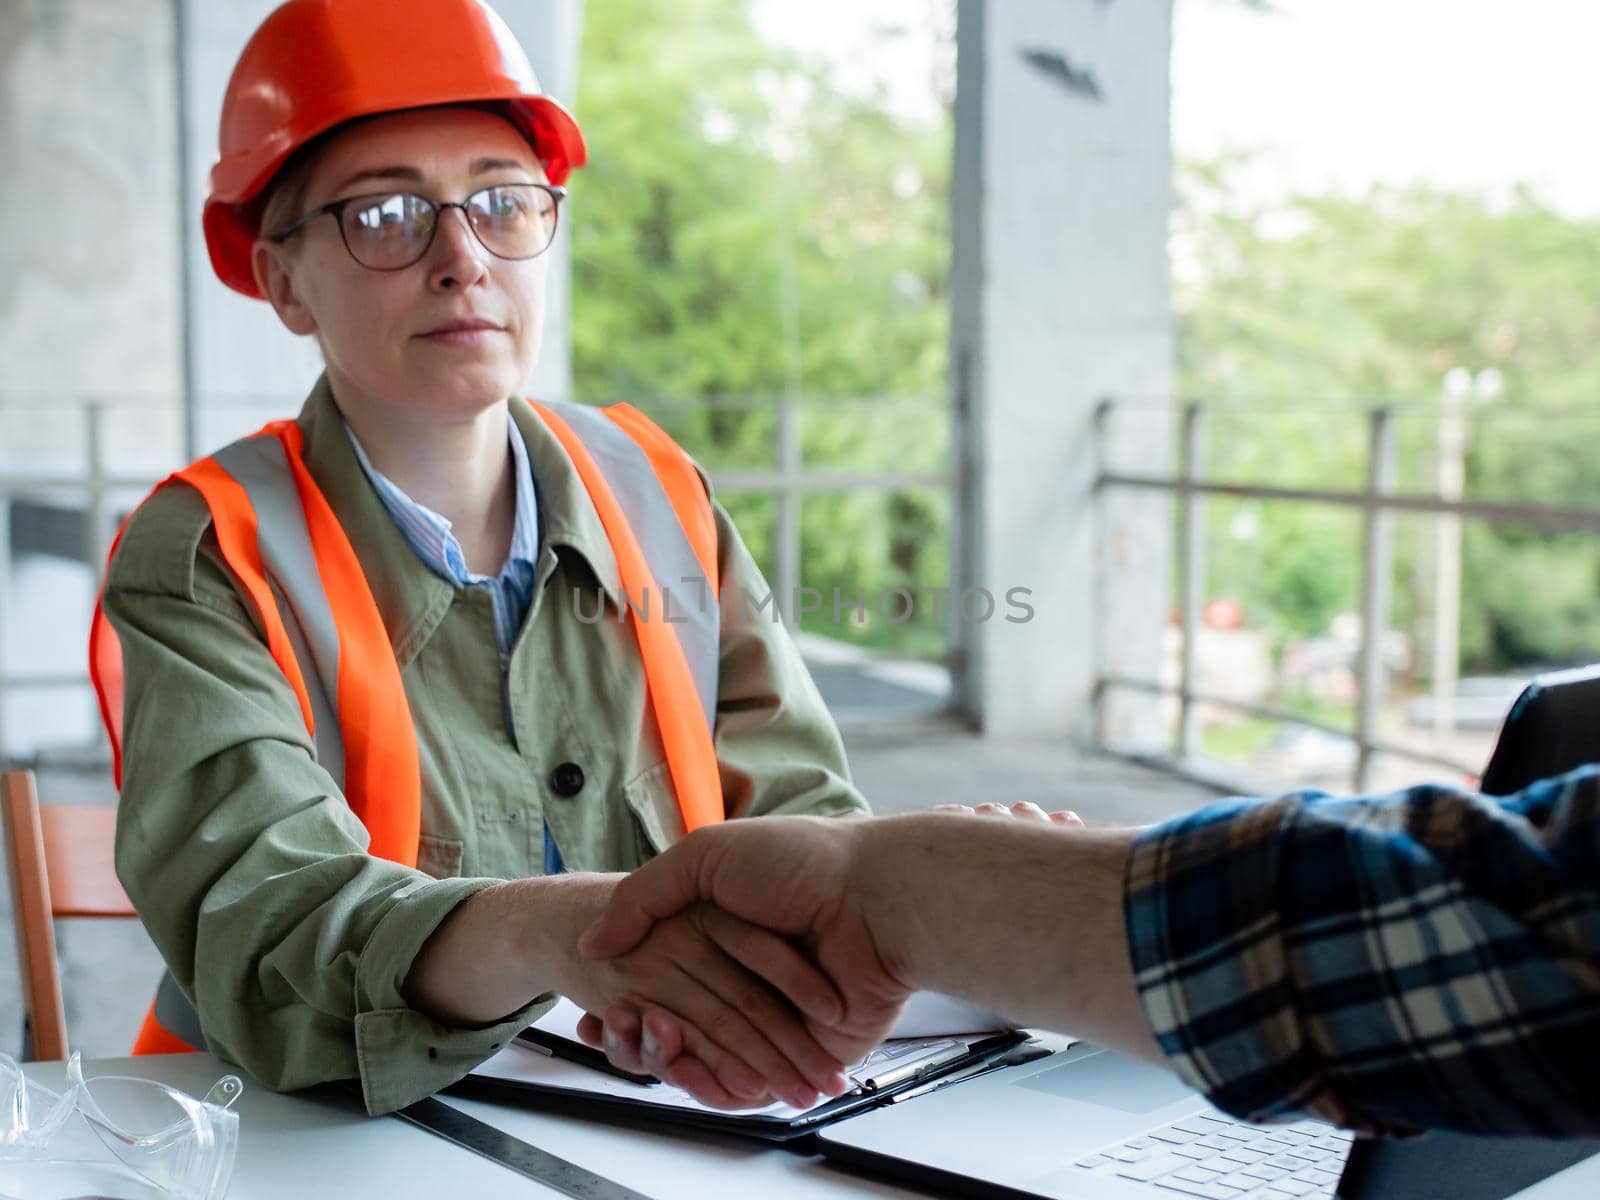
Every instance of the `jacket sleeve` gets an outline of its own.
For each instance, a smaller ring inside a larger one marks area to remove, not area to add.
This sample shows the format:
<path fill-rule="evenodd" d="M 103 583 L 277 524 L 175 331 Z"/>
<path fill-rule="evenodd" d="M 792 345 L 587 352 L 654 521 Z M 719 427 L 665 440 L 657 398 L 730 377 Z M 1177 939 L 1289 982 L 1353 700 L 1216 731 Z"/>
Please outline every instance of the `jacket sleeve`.
<path fill-rule="evenodd" d="M 294 1089 L 332 1080 L 359 1078 L 371 1113 L 399 1108 L 463 1076 L 537 1015 L 535 1004 L 486 1029 L 447 1028 L 408 1007 L 400 986 L 422 944 L 456 904 L 495 881 L 469 878 L 442 880 L 366 854 L 367 834 L 318 762 L 295 700 L 215 551 L 204 503 L 186 488 L 173 485 L 156 494 L 132 520 L 109 574 L 103 605 L 121 643 L 125 674 L 124 775 L 116 837 L 117 873 L 177 983 L 196 1008 L 210 1048 L 275 1089 Z"/>
<path fill-rule="evenodd" d="M 1589 767 L 1501 800 L 1442 786 L 1422 786 L 1389 796 L 1341 799 L 1305 792 L 1270 801 L 1228 800 L 1150 829 L 1133 846 L 1127 874 L 1126 923 L 1144 1014 L 1175 1070 L 1222 1109 L 1260 1121 L 1300 1111 L 1361 1130 L 1396 1132 L 1436 1127 L 1483 1134 L 1556 1136 L 1600 1133 L 1600 872 L 1600 768 Z"/>
<path fill-rule="evenodd" d="M 719 548 L 721 635 L 715 740 L 727 813 L 731 818 L 775 814 L 846 815 L 867 813 L 867 803 L 851 783 L 842 739 L 772 599 L 772 592 L 725 510 L 718 503 L 715 508 Z"/>

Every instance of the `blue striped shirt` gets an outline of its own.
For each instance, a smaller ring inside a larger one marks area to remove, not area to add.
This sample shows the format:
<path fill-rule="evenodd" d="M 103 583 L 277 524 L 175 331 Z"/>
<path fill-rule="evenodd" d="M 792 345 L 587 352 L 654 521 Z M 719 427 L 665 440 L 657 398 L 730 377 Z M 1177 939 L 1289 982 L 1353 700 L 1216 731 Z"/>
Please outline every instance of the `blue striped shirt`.
<path fill-rule="evenodd" d="M 508 657 L 532 601 L 538 552 L 538 528 L 536 492 L 522 435 L 508 412 L 508 437 L 515 481 L 515 513 L 512 540 L 507 559 L 496 576 L 474 573 L 468 568 L 449 519 L 414 500 L 374 467 L 348 423 L 344 427 L 360 464 L 384 506 L 417 556 L 427 567 L 458 588 L 486 588 L 491 596 L 497 648 L 503 664 Z M 544 855 L 546 875 L 563 871 L 561 856 L 546 827 Z M 508 736 L 515 738 L 507 701 L 505 717 Z"/>

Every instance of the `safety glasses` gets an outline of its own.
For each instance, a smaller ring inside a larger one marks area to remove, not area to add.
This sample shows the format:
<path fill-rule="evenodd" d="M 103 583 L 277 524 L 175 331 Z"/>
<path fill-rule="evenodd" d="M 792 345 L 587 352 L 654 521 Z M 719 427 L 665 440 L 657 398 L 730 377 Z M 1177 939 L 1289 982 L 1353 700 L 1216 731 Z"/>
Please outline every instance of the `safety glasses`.
<path fill-rule="evenodd" d="M 431 246 L 445 210 L 459 208 L 480 244 L 494 256 L 510 260 L 528 259 L 543 253 L 553 241 L 560 203 L 567 189 L 547 184 L 506 184 L 479 189 L 462 201 L 444 202 L 410 193 L 382 193 L 349 197 L 310 211 L 269 240 L 280 243 L 312 221 L 326 214 L 335 218 L 348 253 L 361 265 L 375 271 L 401 270 L 419 261 Z"/>
<path fill-rule="evenodd" d="M 27 1079 L 13 1059 L 0 1053 L 0 1200 L 49 1200 L 90 1195 L 127 1200 L 219 1200 L 225 1194 L 232 1171 L 238 1136 L 238 1115 L 229 1109 L 244 1087 L 236 1075 L 223 1076 L 200 1101 L 157 1081 L 125 1076 L 83 1076 L 79 1055 L 73 1054 L 67 1065 L 67 1088 L 60 1094 Z"/>

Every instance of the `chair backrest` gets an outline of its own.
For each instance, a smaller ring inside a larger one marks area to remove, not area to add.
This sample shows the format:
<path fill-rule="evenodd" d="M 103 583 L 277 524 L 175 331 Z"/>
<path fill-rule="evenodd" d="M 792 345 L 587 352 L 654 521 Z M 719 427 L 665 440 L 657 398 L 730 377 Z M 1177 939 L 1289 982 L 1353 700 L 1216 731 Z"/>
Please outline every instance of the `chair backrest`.
<path fill-rule="evenodd" d="M 1481 789 L 1487 794 L 1500 796 L 1513 794 L 1535 782 L 1560 775 L 1584 765 L 1600 761 L 1600 664 L 1542 675 L 1530 682 L 1510 709 L 1482 779 Z"/>
<path fill-rule="evenodd" d="M 33 1058 L 65 1059 L 68 1047 L 53 922 L 56 917 L 133 917 L 137 915 L 115 876 L 113 856 L 116 809 L 114 805 L 39 805 L 34 775 L 29 771 L 8 771 L 0 775 L 0 795 L 25 1017 L 31 1032 Z"/>

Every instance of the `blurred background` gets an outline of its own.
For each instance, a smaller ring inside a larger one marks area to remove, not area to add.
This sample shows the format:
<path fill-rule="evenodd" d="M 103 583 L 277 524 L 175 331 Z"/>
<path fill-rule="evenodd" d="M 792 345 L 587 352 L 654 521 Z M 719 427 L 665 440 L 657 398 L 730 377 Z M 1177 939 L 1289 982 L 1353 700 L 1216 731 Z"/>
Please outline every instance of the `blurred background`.
<path fill-rule="evenodd" d="M 1600 403 L 1600 166 L 1586 148 L 1600 83 L 1587 61 L 1600 13 L 1560 0 L 1262 0 L 510 0 L 498 4 L 552 92 L 572 105 L 592 151 L 564 212 L 546 350 L 529 391 L 538 396 L 640 404 L 701 459 L 761 565 L 846 736 L 862 787 L 881 809 L 1020 797 L 1106 819 L 1150 820 L 1224 792 L 1474 782 L 1511 700 L 1532 674 L 1600 659 Z M 272 4 L 247 0 L 0 0 L 0 639 L 0 760 L 42 768 L 54 799 L 107 798 L 106 754 L 82 653 L 100 565 L 120 517 L 169 469 L 298 405 L 319 370 L 315 351 L 209 275 L 197 221 L 223 87 L 242 43 Z"/>

